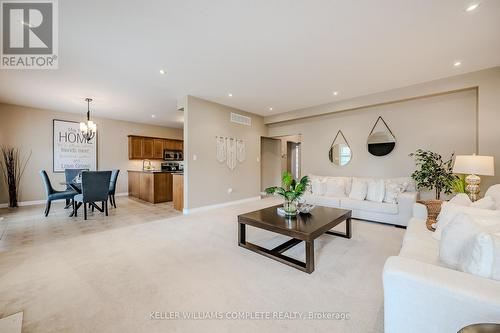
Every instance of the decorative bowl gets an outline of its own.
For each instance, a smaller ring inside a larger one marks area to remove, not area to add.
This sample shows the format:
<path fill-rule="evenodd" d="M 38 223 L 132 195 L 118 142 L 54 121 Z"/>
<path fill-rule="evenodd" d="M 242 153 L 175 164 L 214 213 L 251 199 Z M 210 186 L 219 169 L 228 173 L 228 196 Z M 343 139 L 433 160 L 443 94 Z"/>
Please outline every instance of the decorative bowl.
<path fill-rule="evenodd" d="M 298 211 L 303 214 L 309 214 L 315 207 L 315 205 L 307 204 L 308 203 L 303 203 L 298 206 Z"/>

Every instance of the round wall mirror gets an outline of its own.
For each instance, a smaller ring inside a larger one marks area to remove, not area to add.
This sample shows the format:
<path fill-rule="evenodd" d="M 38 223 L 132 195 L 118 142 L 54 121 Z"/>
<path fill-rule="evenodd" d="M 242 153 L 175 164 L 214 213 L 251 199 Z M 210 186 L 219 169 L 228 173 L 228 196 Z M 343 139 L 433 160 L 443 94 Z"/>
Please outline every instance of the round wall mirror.
<path fill-rule="evenodd" d="M 343 143 L 339 143 L 334 145 L 330 148 L 330 161 L 336 165 L 339 166 L 344 166 L 348 164 L 350 162 L 352 155 L 350 147 L 347 144 Z"/>
<path fill-rule="evenodd" d="M 382 117 L 379 116 L 368 137 L 367 144 L 368 150 L 372 155 L 377 156 L 383 156 L 387 155 L 393 151 L 396 144 L 396 140 L 392 132 L 385 122 Z M 380 120 L 382 123 L 381 128 L 376 131 L 375 130 Z"/>
<path fill-rule="evenodd" d="M 343 133 L 339 130 L 334 140 L 331 145 L 329 152 L 329 160 L 334 164 L 338 166 L 345 166 L 351 161 L 352 155 L 351 149 Z"/>

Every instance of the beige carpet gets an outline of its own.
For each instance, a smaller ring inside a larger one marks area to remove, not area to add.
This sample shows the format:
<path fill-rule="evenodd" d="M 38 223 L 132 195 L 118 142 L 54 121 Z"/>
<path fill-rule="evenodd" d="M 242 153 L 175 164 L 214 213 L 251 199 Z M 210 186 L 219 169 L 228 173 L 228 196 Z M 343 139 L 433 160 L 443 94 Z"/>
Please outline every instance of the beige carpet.
<path fill-rule="evenodd" d="M 24 312 L 23 332 L 286 332 L 383 332 L 383 297 L 381 276 L 383 264 L 387 257 L 398 253 L 404 230 L 379 224 L 353 221 L 353 240 L 324 235 L 316 241 L 316 271 L 309 275 L 237 246 L 237 214 L 273 204 L 273 198 L 254 202 L 189 216 L 182 216 L 62 239 L 35 246 L 22 247 L 0 253 L 0 318 L 20 311 Z M 350 320 L 150 320 L 152 311 L 165 312 L 253 311 L 348 312 Z M 248 240 L 270 247 L 285 239 L 270 233 L 249 228 Z M 286 253 L 303 259 L 303 246 L 299 246 Z"/>

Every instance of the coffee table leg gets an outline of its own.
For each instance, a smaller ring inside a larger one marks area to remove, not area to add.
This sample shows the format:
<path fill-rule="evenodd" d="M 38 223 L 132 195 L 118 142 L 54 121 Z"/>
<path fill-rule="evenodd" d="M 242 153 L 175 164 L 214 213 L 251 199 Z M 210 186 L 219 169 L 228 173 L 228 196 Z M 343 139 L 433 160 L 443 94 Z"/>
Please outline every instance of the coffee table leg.
<path fill-rule="evenodd" d="M 240 245 L 242 244 L 246 244 L 246 225 L 242 223 L 239 223 L 238 228 L 238 244 Z"/>
<path fill-rule="evenodd" d="M 308 273 L 312 273 L 314 270 L 314 240 L 310 240 L 312 241 L 307 241 L 305 242 L 306 260 L 306 267 L 305 271 Z"/>
<path fill-rule="evenodd" d="M 338 232 L 334 231 L 327 231 L 326 234 L 332 235 L 345 238 L 351 239 L 352 237 L 352 229 L 351 218 L 349 218 L 345 220 L 346 225 L 346 229 L 345 233 Z"/>

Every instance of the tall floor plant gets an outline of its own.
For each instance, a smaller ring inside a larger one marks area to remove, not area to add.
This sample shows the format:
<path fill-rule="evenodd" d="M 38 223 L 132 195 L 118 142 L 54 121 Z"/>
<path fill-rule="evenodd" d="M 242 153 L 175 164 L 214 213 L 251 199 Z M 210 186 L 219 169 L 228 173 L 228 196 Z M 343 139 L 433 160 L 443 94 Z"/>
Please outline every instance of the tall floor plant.
<path fill-rule="evenodd" d="M 18 207 L 19 186 L 29 160 L 31 156 L 31 151 L 27 156 L 23 157 L 21 153 L 20 149 L 6 146 L 2 146 L 0 149 L 1 154 L 0 167 L 4 182 L 8 186 L 9 202 L 9 207 Z"/>

